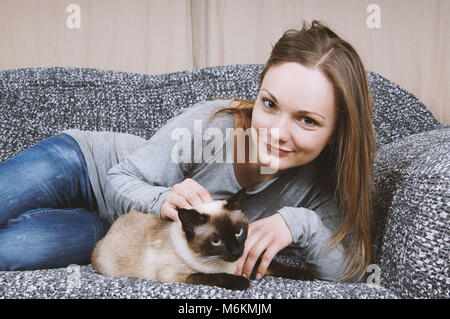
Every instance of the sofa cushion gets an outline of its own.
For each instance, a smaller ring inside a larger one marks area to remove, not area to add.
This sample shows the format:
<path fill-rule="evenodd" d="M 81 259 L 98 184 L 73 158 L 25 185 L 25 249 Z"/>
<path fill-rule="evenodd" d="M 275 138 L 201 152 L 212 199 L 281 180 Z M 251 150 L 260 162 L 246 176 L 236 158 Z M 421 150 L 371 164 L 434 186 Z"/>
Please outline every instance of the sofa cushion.
<path fill-rule="evenodd" d="M 199 101 L 218 97 L 237 96 L 250 99 L 257 91 L 259 74 L 261 70 L 261 65 L 241 65 L 185 71 L 159 75 L 146 75 L 91 69 L 65 68 L 41 68 L 13 70 L 0 72 L 0 161 L 10 157 L 29 146 L 66 128 L 78 128 L 82 130 L 103 130 L 132 133 L 145 138 L 149 137 L 182 107 L 189 106 Z"/>
<path fill-rule="evenodd" d="M 450 245 L 450 236 L 448 230 L 450 219 L 450 127 L 412 135 L 386 145 L 378 150 L 374 170 L 374 180 L 376 192 L 374 200 L 374 262 L 380 266 L 382 283 L 403 297 L 410 297 L 450 298 L 449 263 L 448 249 Z"/>
<path fill-rule="evenodd" d="M 369 85 L 373 100 L 374 105 L 373 116 L 373 123 L 376 133 L 378 145 L 384 145 L 396 140 L 410 135 L 443 127 L 419 99 L 401 87 L 378 74 L 370 71 L 368 74 Z"/>
<path fill-rule="evenodd" d="M 0 295 L 6 298 L 122 298 L 179 298 L 192 299 L 229 298 L 237 299 L 272 298 L 294 299 L 302 298 L 399 298 L 385 287 L 371 287 L 364 283 L 353 284 L 318 281 L 307 282 L 271 277 L 263 277 L 260 281 L 252 280 L 249 290 L 243 291 L 233 291 L 217 287 L 174 283 L 164 283 L 157 281 L 128 278 L 117 278 L 107 277 L 97 274 L 90 266 L 78 266 L 74 265 L 66 268 L 32 271 L 0 272 Z"/>

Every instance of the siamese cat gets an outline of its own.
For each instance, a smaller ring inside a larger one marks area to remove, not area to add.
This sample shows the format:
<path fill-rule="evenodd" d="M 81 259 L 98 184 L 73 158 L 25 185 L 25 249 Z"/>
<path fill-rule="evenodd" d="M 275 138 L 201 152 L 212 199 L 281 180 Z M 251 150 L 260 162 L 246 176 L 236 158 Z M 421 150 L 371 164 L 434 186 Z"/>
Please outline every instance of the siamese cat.
<path fill-rule="evenodd" d="M 218 200 L 202 204 L 192 209 L 178 209 L 179 222 L 161 219 L 154 215 L 133 211 L 123 215 L 116 220 L 104 238 L 98 242 L 92 254 L 92 266 L 99 273 L 107 276 L 120 277 L 130 277 L 167 282 L 175 282 L 193 284 L 217 286 L 228 289 L 237 290 L 246 290 L 251 282 L 245 277 L 234 275 L 237 265 L 238 259 L 242 256 L 248 228 L 248 219 L 240 209 L 240 203 L 245 195 L 245 188 L 227 200 Z M 313 272 L 306 268 L 293 267 L 273 260 L 267 270 L 266 275 L 302 280 L 312 280 L 316 277 Z M 259 260 L 254 269 L 258 268 Z"/>

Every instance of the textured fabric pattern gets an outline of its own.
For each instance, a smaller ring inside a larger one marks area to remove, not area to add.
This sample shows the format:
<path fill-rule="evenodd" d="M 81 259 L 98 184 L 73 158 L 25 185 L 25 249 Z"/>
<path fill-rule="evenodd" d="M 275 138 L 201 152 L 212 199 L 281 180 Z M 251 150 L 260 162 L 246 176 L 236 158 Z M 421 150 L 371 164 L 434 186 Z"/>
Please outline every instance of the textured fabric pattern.
<path fill-rule="evenodd" d="M 412 94 L 390 81 L 375 73 L 368 72 L 369 87 L 372 95 L 374 107 L 373 114 L 373 123 L 376 133 L 377 141 L 378 145 L 384 145 L 403 137 L 417 133 L 432 130 L 443 126 L 437 121 L 423 103 Z"/>
<path fill-rule="evenodd" d="M 379 146 L 374 176 L 377 193 L 375 204 L 374 262 L 381 267 L 381 288 L 370 288 L 366 284 L 332 283 L 320 281 L 302 282 L 269 277 L 254 282 L 247 292 L 234 292 L 212 287 L 170 284 L 132 279 L 106 278 L 95 273 L 90 266 L 79 267 L 74 277 L 81 278 L 73 287 L 68 285 L 73 268 L 20 272 L 0 272 L 0 297 L 43 298 L 49 297 L 60 298 L 75 297 L 98 298 L 104 297 L 121 298 L 174 298 L 178 297 L 193 298 L 365 298 L 428 297 L 449 298 L 448 242 L 449 198 L 449 129 L 438 123 L 422 103 L 411 94 L 378 74 L 368 73 L 374 104 L 374 123 Z M 264 65 L 232 65 L 158 75 L 143 75 L 91 69 L 63 68 L 41 68 L 0 71 L 0 162 L 41 140 L 67 128 L 78 128 L 82 130 L 106 130 L 132 133 L 147 139 L 181 108 L 217 97 L 254 99 L 257 93 L 260 74 Z M 297 256 L 285 256 L 286 260 L 293 263 L 302 263 Z"/>
<path fill-rule="evenodd" d="M 374 172 L 375 188 L 379 191 L 374 201 L 381 204 L 376 206 L 374 213 L 377 224 L 376 238 L 374 242 L 375 257 L 374 262 L 381 266 L 381 281 L 403 297 L 425 296 L 430 298 L 443 297 L 449 298 L 450 277 L 449 262 L 450 235 L 449 231 L 450 209 L 450 127 L 413 135 L 384 146 L 378 151 Z"/>
<path fill-rule="evenodd" d="M 0 160 L 4 160 L 19 151 L 41 140 L 67 128 L 78 128 L 82 130 L 112 131 L 132 133 L 147 139 L 182 107 L 188 107 L 199 101 L 212 99 L 216 97 L 229 97 L 254 98 L 257 94 L 261 65 L 250 65 L 246 66 L 229 66 L 173 73 L 162 75 L 144 75 L 89 69 L 61 68 L 46 68 L 24 69 L 0 72 L 0 108 L 2 115 L 0 119 Z"/>
<path fill-rule="evenodd" d="M 80 266 L 49 270 L 0 273 L 0 296 L 7 298 L 179 298 L 194 299 L 203 298 L 207 299 L 216 298 L 243 298 L 247 299 L 262 298 L 287 299 L 312 298 L 399 298 L 385 287 L 370 287 L 364 283 L 353 284 L 335 283 L 320 281 L 306 282 L 270 277 L 265 277 L 259 281 L 253 280 L 249 289 L 245 291 L 233 291 L 216 287 L 171 283 L 163 283 L 156 281 L 150 281 L 138 279 L 120 278 L 112 278 L 99 275 L 90 266 Z"/>

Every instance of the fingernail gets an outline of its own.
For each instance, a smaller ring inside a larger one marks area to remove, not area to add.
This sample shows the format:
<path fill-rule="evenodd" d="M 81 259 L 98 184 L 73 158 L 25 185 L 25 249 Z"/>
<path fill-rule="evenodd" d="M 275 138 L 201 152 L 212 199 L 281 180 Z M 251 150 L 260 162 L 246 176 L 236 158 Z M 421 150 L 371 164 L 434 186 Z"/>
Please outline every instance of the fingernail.
<path fill-rule="evenodd" d="M 244 273 L 241 275 L 245 278 L 247 278 L 247 275 Z"/>
<path fill-rule="evenodd" d="M 257 273 L 256 276 L 256 280 L 260 280 L 261 278 L 261 274 Z"/>

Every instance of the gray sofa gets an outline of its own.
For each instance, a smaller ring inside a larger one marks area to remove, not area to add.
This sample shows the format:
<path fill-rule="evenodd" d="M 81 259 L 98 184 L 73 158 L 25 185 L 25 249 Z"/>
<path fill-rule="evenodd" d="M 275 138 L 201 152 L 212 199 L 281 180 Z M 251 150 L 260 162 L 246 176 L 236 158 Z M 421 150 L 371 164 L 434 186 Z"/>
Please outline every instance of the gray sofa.
<path fill-rule="evenodd" d="M 450 170 L 450 127 L 440 124 L 416 97 L 378 74 L 369 72 L 370 86 L 375 106 L 373 120 L 377 135 L 377 155 L 374 170 L 374 179 L 376 192 L 373 211 L 374 234 L 373 241 L 375 268 L 362 283 L 337 283 L 321 281 L 305 282 L 269 277 L 253 282 L 247 291 L 231 291 L 221 288 L 180 284 L 167 284 L 159 282 L 124 278 L 109 278 L 97 274 L 90 265 L 72 265 L 66 268 L 31 271 L 0 272 L 0 298 L 449 298 L 449 270 Z M 24 149 L 66 128 L 79 128 L 85 130 L 108 130 L 131 133 L 148 138 L 180 108 L 217 97 L 237 97 L 253 99 L 257 96 L 259 78 L 263 64 L 222 66 L 158 75 L 143 75 L 93 69 L 69 68 L 37 68 L 0 71 L 0 161 L 6 160 Z M 286 249 L 277 258 L 293 264 L 302 264 L 301 256 Z M 376 283 L 380 285 L 368 285 L 366 281 Z M 378 275 L 379 281 L 372 280 Z"/>

